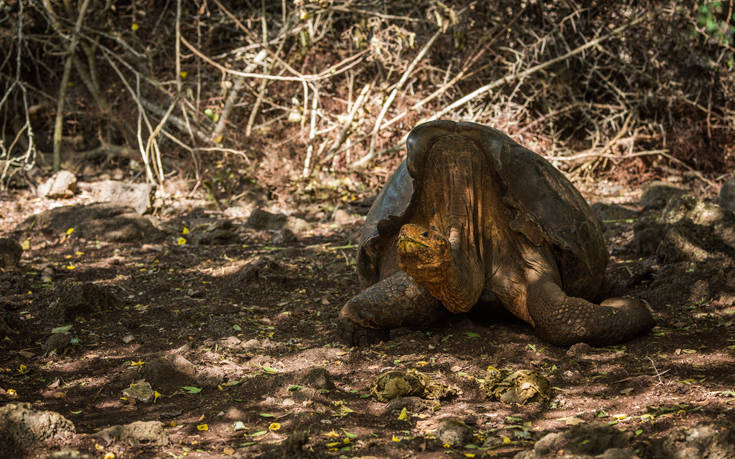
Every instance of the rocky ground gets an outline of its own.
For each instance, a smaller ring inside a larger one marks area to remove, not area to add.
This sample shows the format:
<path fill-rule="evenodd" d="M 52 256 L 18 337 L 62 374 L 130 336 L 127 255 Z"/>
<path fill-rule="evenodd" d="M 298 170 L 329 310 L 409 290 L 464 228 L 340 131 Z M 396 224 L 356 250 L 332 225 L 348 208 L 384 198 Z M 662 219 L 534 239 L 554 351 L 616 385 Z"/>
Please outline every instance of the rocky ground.
<path fill-rule="evenodd" d="M 735 457 L 735 216 L 718 204 L 690 193 L 685 185 L 649 184 L 641 192 L 611 185 L 583 191 L 604 224 L 612 256 L 608 271 L 617 292 L 641 296 L 653 306 L 658 326 L 650 333 L 619 346 L 558 348 L 538 340 L 527 325 L 502 312 L 476 310 L 426 330 L 395 329 L 390 340 L 367 348 L 347 348 L 337 339 L 336 318 L 343 303 L 358 291 L 355 271 L 355 236 L 368 208 L 364 200 L 332 211 L 291 209 L 245 202 L 226 208 L 178 195 L 153 217 L 138 214 L 150 206 L 145 192 L 123 186 L 60 182 L 41 190 L 46 198 L 23 190 L 3 194 L 3 227 L 1 248 L 0 443 L 17 457 L 365 457 Z M 490 387 L 495 368 L 505 377 L 522 369 L 534 377 L 503 383 L 514 390 L 530 390 L 531 397 L 506 397 Z M 375 381 L 390 371 L 400 379 Z"/>

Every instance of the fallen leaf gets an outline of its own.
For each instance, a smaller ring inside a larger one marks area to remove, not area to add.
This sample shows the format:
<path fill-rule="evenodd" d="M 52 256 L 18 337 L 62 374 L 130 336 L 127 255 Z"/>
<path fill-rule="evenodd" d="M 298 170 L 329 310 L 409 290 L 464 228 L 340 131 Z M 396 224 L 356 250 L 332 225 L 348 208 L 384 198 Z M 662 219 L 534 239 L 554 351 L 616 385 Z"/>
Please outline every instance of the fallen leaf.
<path fill-rule="evenodd" d="M 201 424 L 196 426 L 197 430 L 202 431 L 208 431 L 208 424 Z"/>

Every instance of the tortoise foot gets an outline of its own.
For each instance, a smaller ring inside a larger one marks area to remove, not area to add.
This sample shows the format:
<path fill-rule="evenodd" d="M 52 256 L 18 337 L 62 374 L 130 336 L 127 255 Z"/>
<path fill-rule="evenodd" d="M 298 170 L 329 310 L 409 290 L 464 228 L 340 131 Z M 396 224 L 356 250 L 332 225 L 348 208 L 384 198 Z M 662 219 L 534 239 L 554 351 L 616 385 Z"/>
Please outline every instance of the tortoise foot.
<path fill-rule="evenodd" d="M 339 317 L 338 332 L 341 340 L 349 345 L 360 346 L 366 346 L 387 340 L 389 336 L 389 330 L 386 329 L 365 327 L 345 317 Z"/>

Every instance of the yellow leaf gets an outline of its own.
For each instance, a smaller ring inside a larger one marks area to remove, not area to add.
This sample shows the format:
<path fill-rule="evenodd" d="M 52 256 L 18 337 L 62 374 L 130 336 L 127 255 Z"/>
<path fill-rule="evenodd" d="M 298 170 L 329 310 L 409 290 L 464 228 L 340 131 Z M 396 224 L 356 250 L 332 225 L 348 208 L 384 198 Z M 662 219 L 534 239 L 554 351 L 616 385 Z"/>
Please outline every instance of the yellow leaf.
<path fill-rule="evenodd" d="M 111 452 L 109 452 L 105 454 L 103 459 L 115 459 L 115 454 Z"/>
<path fill-rule="evenodd" d="M 158 391 L 154 391 L 154 401 L 152 402 L 156 403 L 156 402 L 161 396 L 161 395 Z"/>
<path fill-rule="evenodd" d="M 429 363 L 425 361 L 418 361 L 414 364 L 417 366 L 422 367 L 427 365 Z"/>
<path fill-rule="evenodd" d="M 341 446 L 341 443 L 339 442 L 330 442 L 332 443 L 328 443 L 325 445 L 329 448 L 336 448 L 337 446 Z"/>
<path fill-rule="evenodd" d="M 145 363 L 144 361 L 140 360 L 138 361 L 132 361 L 130 364 L 131 367 L 140 366 L 144 365 Z"/>
<path fill-rule="evenodd" d="M 186 71 L 182 71 L 180 72 L 180 76 L 183 80 L 184 79 L 188 76 L 188 72 Z"/>
<path fill-rule="evenodd" d="M 395 442 L 400 442 L 401 440 L 402 439 L 394 435 L 392 437 L 392 441 Z"/>
<path fill-rule="evenodd" d="M 134 22 L 134 23 L 131 24 L 131 30 L 133 31 L 137 31 L 139 28 L 139 24 Z"/>
<path fill-rule="evenodd" d="M 474 458 L 476 455 L 473 453 L 464 453 L 465 457 L 472 458 Z"/>
<path fill-rule="evenodd" d="M 104 451 L 104 446 L 103 446 L 100 444 L 96 443 L 94 446 L 96 450 L 100 452 Z"/>
<path fill-rule="evenodd" d="M 409 419 L 406 407 L 404 407 L 399 415 L 397 419 L 401 421 L 406 421 Z"/>
<path fill-rule="evenodd" d="M 182 231 L 180 232 L 185 235 L 190 233 L 189 229 L 187 227 L 183 227 Z"/>
<path fill-rule="evenodd" d="M 74 232 L 74 228 L 72 227 L 67 229 L 66 234 L 69 235 L 73 233 Z"/>
<path fill-rule="evenodd" d="M 450 448 L 451 446 L 450 444 L 446 443 L 445 442 L 442 446 L 445 448 Z"/>
<path fill-rule="evenodd" d="M 503 439 L 503 444 L 507 444 L 506 445 L 511 443 L 511 439 L 507 436 L 504 436 Z"/>
<path fill-rule="evenodd" d="M 8 389 L 7 392 L 8 395 L 12 397 L 17 397 L 17 391 L 14 389 Z"/>
<path fill-rule="evenodd" d="M 187 240 L 183 237 L 181 237 L 177 239 L 177 245 L 182 246 L 180 245 L 185 245 L 187 242 Z"/>
<path fill-rule="evenodd" d="M 22 249 L 25 250 L 29 250 L 30 248 L 30 239 L 25 239 L 21 244 Z"/>
<path fill-rule="evenodd" d="M 176 427 L 177 425 L 175 421 L 171 421 L 169 425 L 171 426 L 169 427 Z"/>
<path fill-rule="evenodd" d="M 269 430 L 276 431 L 280 429 L 281 427 L 280 423 L 278 423 L 274 422 L 269 425 Z"/>
<path fill-rule="evenodd" d="M 332 430 L 331 431 L 325 434 L 325 436 L 331 438 L 335 438 L 341 436 L 336 431 Z"/>
<path fill-rule="evenodd" d="M 71 263 L 65 267 L 69 270 L 73 270 L 77 268 L 76 267 L 74 264 Z"/>
<path fill-rule="evenodd" d="M 18 371 L 21 373 L 24 373 L 28 371 L 28 367 L 24 364 L 20 364 L 19 367 Z"/>
<path fill-rule="evenodd" d="M 208 431 L 208 425 L 206 424 L 201 424 L 196 426 L 197 430 L 202 431 Z"/>

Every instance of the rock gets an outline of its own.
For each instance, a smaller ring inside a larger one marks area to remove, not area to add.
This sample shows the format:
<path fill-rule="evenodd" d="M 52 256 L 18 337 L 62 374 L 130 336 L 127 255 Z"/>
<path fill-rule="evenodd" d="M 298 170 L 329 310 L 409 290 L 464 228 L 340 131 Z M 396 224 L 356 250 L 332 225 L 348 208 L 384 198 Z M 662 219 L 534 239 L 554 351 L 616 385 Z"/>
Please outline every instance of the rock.
<path fill-rule="evenodd" d="M 658 247 L 666 232 L 665 226 L 650 222 L 645 225 L 636 225 L 634 228 L 634 236 L 633 245 L 638 254 L 646 256 L 655 254 Z"/>
<path fill-rule="evenodd" d="M 567 454 L 571 453 L 575 457 L 583 455 L 609 459 L 616 458 L 631 458 L 636 457 L 629 448 L 631 433 L 623 432 L 606 424 L 592 423 L 590 424 L 580 424 L 571 428 L 567 431 L 547 434 L 535 443 L 532 454 L 524 456 L 528 458 L 541 458 L 554 457 L 560 455 L 562 451 Z"/>
<path fill-rule="evenodd" d="M 147 403 L 153 400 L 155 395 L 153 390 L 151 384 L 143 380 L 139 380 L 135 382 L 130 384 L 130 386 L 122 391 L 123 396 L 145 403 Z"/>
<path fill-rule="evenodd" d="M 330 390 L 334 390 L 335 386 L 333 382 L 329 371 L 321 367 L 314 367 L 308 369 L 296 378 L 302 384 L 317 389 Z"/>
<path fill-rule="evenodd" d="M 272 244 L 276 245 L 280 245 L 296 241 L 298 239 L 292 230 L 285 228 L 278 231 L 274 236 L 272 240 Z"/>
<path fill-rule="evenodd" d="M 156 421 L 137 421 L 129 424 L 112 426 L 93 435 L 109 444 L 116 442 L 124 443 L 131 446 L 156 445 L 164 445 L 168 444 L 168 438 L 163 423 Z"/>
<path fill-rule="evenodd" d="M 70 334 L 60 333 L 54 333 L 48 337 L 43 346 L 43 350 L 46 355 L 61 354 L 70 344 L 72 339 Z"/>
<path fill-rule="evenodd" d="M 682 430 L 668 437 L 655 446 L 651 456 L 660 457 L 668 457 L 674 459 L 697 458 L 730 458 L 735 457 L 735 425 L 717 425 L 709 423 L 703 423 L 694 427 Z"/>
<path fill-rule="evenodd" d="M 136 213 L 133 209 L 106 203 L 60 207 L 44 211 L 29 218 L 16 229 L 22 231 L 40 231 L 48 235 L 63 235 L 73 228 L 72 237 L 112 242 L 135 242 L 140 243 L 156 241 L 162 239 L 165 234 L 156 228 L 149 219 Z"/>
<path fill-rule="evenodd" d="M 425 411 L 430 408 L 429 402 L 419 397 L 410 396 L 408 397 L 399 397 L 390 401 L 385 407 L 382 414 L 385 415 L 395 412 L 399 412 L 405 408 L 409 411 L 415 413 Z"/>
<path fill-rule="evenodd" d="M 181 386 L 190 385 L 196 382 L 197 374 L 196 366 L 181 355 L 176 354 L 169 356 L 161 356 L 153 358 L 144 365 L 141 372 L 145 379 L 157 387 L 159 391 L 168 392 L 178 389 Z"/>
<path fill-rule="evenodd" d="M 731 211 L 735 212 L 735 176 L 726 182 L 722 185 L 720 193 L 718 202 L 720 206 Z"/>
<path fill-rule="evenodd" d="M 258 208 L 258 209 L 253 210 L 245 223 L 245 226 L 251 228 L 259 230 L 277 230 L 283 228 L 286 224 L 288 217 L 284 214 L 275 214 Z"/>
<path fill-rule="evenodd" d="M 46 441 L 68 439 L 74 435 L 75 429 L 73 423 L 60 414 L 52 411 L 39 411 L 32 409 L 29 403 L 10 403 L 0 407 L 0 449 L 5 453 L 13 451 L 20 451 Z"/>
<path fill-rule="evenodd" d="M 14 268 L 17 267 L 20 261 L 23 250 L 20 244 L 16 240 L 5 238 L 0 238 L 0 269 Z"/>
<path fill-rule="evenodd" d="M 572 357 L 579 357 L 590 353 L 593 349 L 589 344 L 583 343 L 576 343 L 567 350 L 566 355 Z"/>
<path fill-rule="evenodd" d="M 106 180 L 90 184 L 90 193 L 93 200 L 97 202 L 112 202 L 119 206 L 125 206 L 133 208 L 139 214 L 143 214 L 150 209 L 151 203 L 151 195 L 153 191 L 153 186 L 146 183 L 133 184 L 111 180 Z"/>
<path fill-rule="evenodd" d="M 208 221 L 208 222 L 195 225 L 191 230 L 190 237 L 193 243 L 201 245 L 209 245 L 232 244 L 240 242 L 240 237 L 235 231 L 233 221 L 225 220 Z"/>
<path fill-rule="evenodd" d="M 39 196 L 51 199 L 60 199 L 73 197 L 76 191 L 77 180 L 75 175 L 69 171 L 61 170 L 45 182 L 38 187 L 38 192 Z"/>
<path fill-rule="evenodd" d="M 666 206 L 666 205 L 670 199 L 683 195 L 687 191 L 664 182 L 660 181 L 653 181 L 643 185 L 642 190 L 642 194 L 640 202 L 644 209 L 660 209 Z"/>
<path fill-rule="evenodd" d="M 338 225 L 343 226 L 349 225 L 355 222 L 355 217 L 351 214 L 345 210 L 340 208 L 336 208 L 332 216 L 332 219 L 334 223 Z"/>
<path fill-rule="evenodd" d="M 89 314 L 116 309 L 120 305 L 120 301 L 115 294 L 111 287 L 88 282 L 80 282 L 68 281 L 62 285 L 58 303 L 53 309 L 54 314 L 68 320 L 73 320 L 82 315 Z"/>
<path fill-rule="evenodd" d="M 437 430 L 436 436 L 440 443 L 449 445 L 455 447 L 460 447 L 472 441 L 473 437 L 473 431 L 462 419 L 455 417 L 447 417 L 440 420 Z"/>

